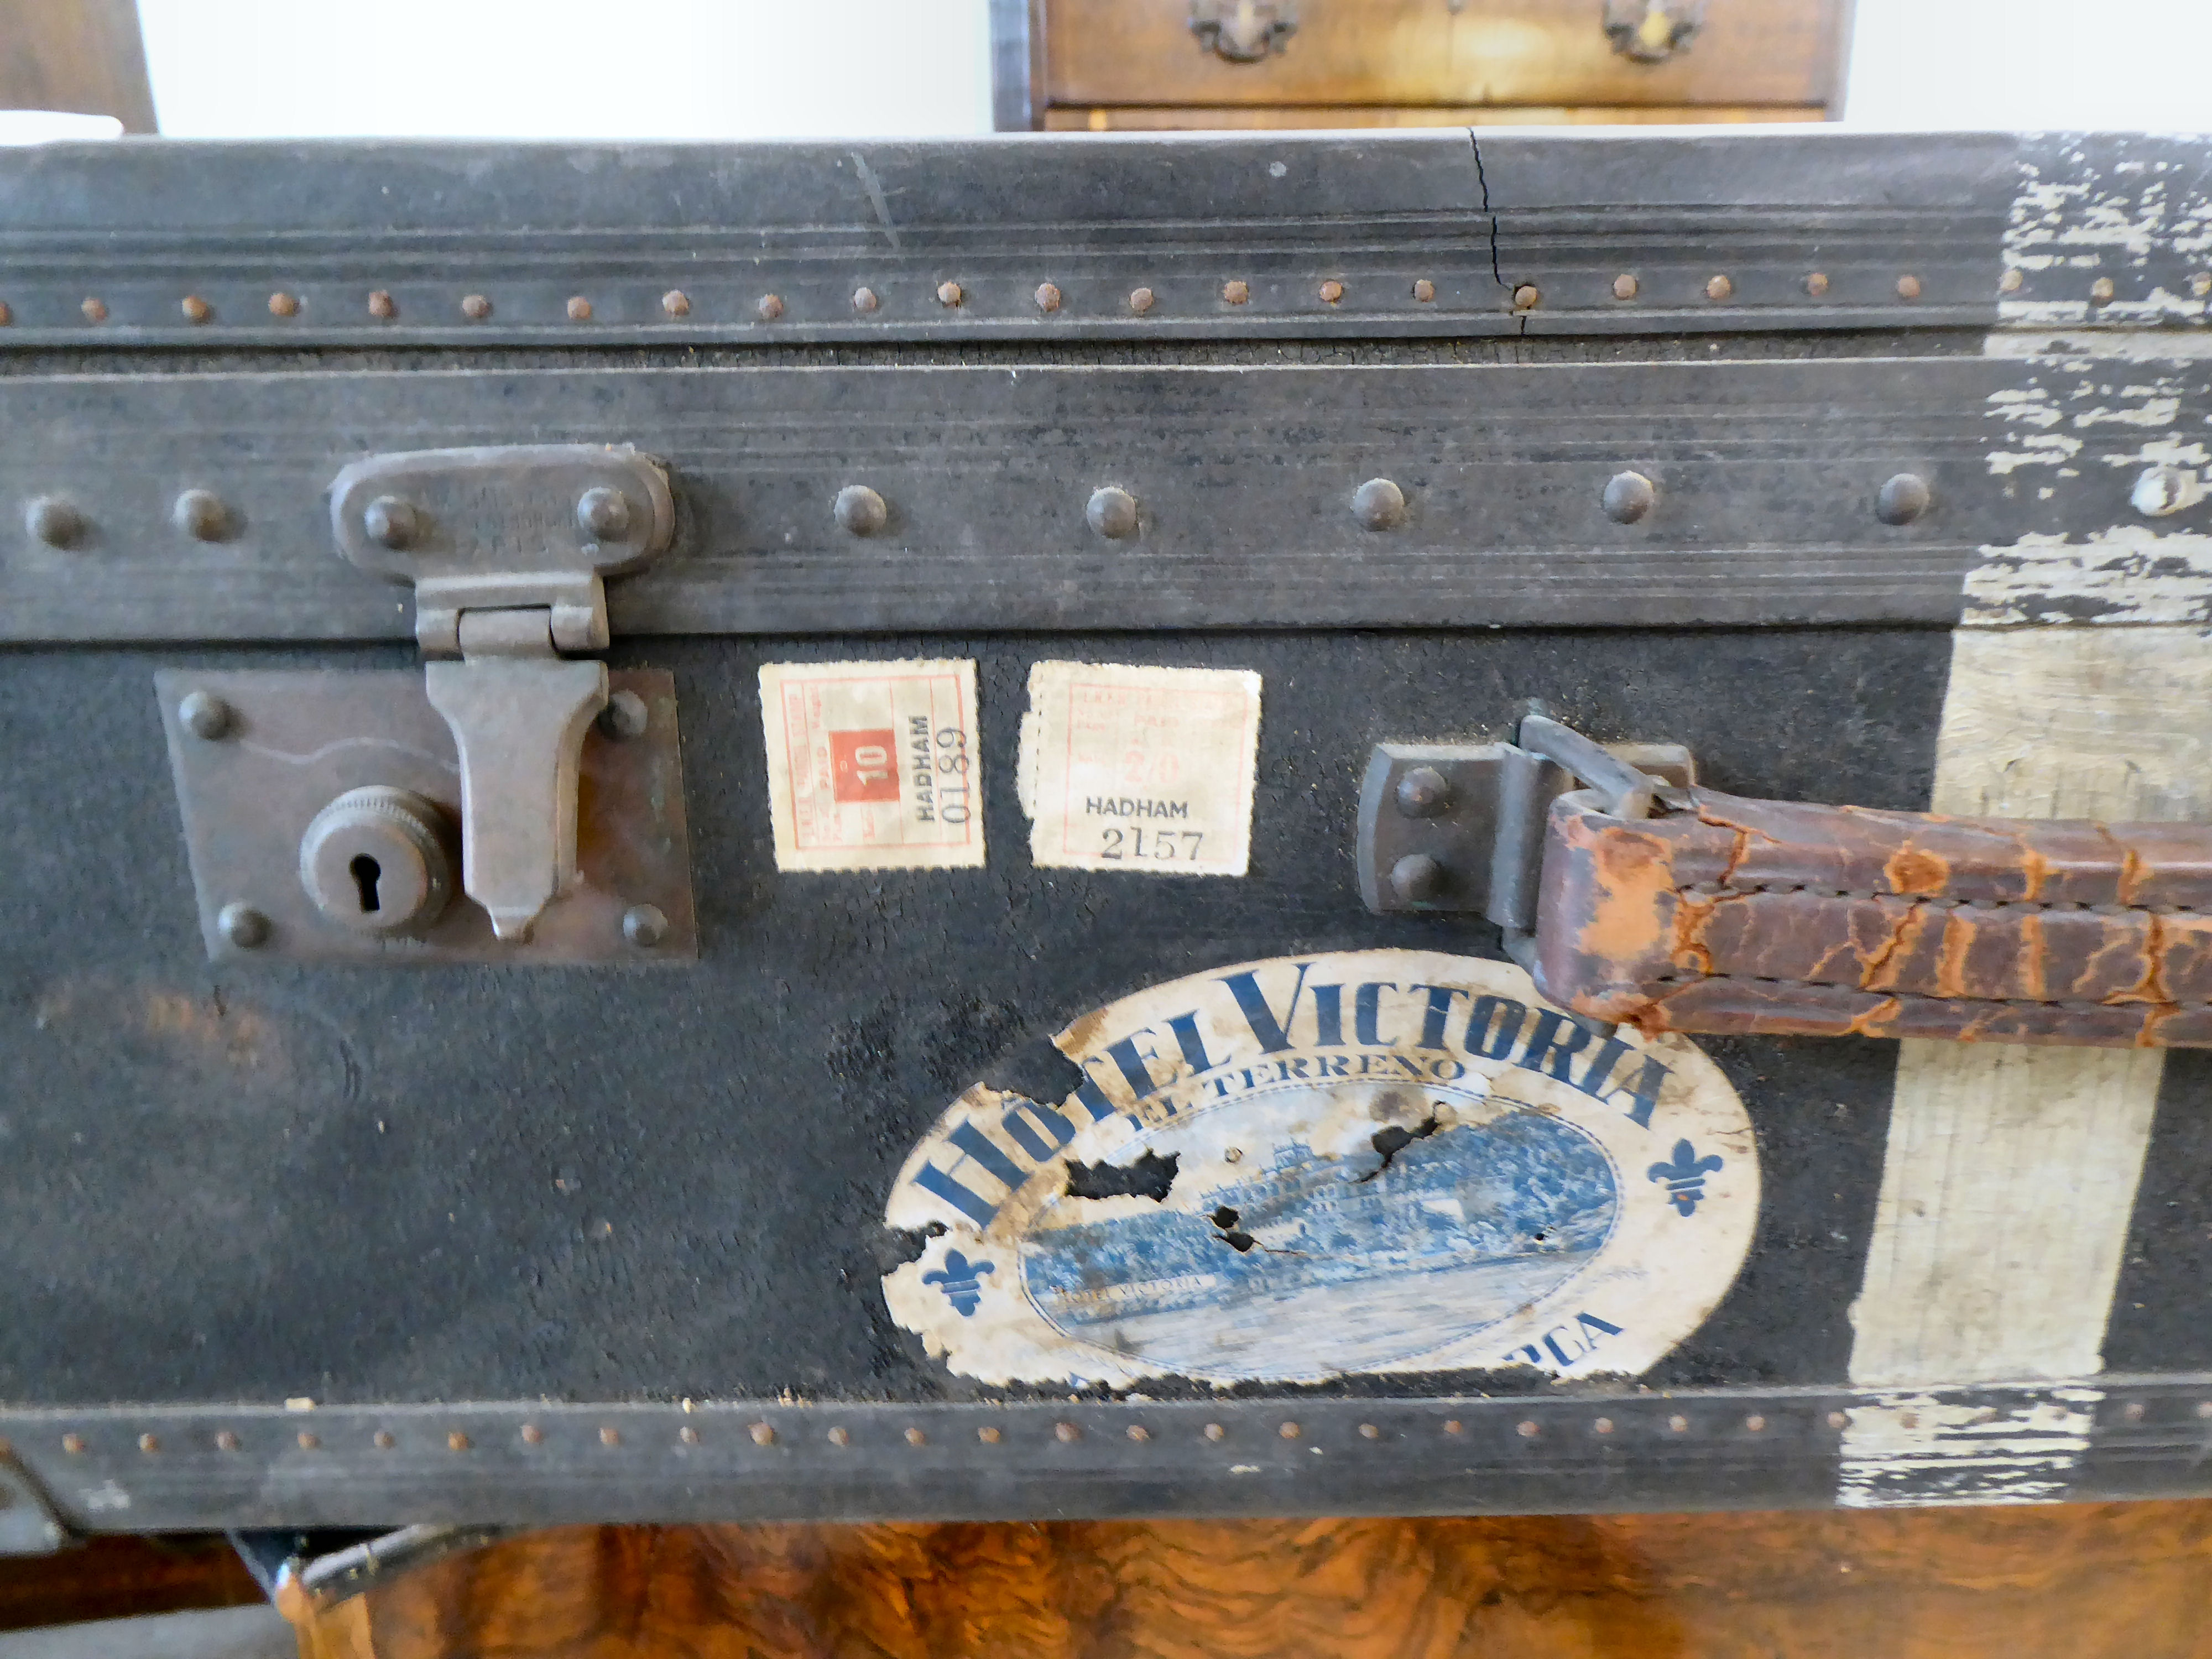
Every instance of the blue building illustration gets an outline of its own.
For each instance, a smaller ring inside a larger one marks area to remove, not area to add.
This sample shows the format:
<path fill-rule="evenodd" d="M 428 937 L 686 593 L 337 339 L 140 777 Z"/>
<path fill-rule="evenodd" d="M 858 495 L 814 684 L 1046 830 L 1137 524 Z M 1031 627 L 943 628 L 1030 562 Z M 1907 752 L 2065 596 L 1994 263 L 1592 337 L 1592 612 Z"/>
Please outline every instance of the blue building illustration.
<path fill-rule="evenodd" d="M 1297 1380 L 1366 1369 L 1428 1351 L 1496 1322 L 1559 1286 L 1593 1260 L 1610 1234 L 1619 1206 L 1618 1181 L 1606 1152 L 1584 1132 L 1546 1114 L 1516 1109 L 1481 1126 L 1451 1126 L 1413 1141 L 1387 1159 L 1378 1152 L 1331 1158 L 1292 1138 L 1273 1147 L 1262 1173 L 1178 1199 L 1158 1212 L 1032 1232 L 1024 1242 L 1022 1267 L 1027 1293 L 1042 1314 L 1066 1334 L 1199 1374 Z"/>

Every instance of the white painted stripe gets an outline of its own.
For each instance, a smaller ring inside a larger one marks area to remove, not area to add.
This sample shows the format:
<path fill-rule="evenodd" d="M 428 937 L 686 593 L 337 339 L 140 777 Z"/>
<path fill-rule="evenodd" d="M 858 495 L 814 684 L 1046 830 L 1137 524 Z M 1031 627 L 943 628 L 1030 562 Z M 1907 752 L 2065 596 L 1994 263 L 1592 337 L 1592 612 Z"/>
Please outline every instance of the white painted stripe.
<path fill-rule="evenodd" d="M 2085 1451 L 2101 1390 L 2072 1388 L 2052 1390 L 2042 1399 L 2001 1407 L 1947 1400 L 1934 1395 L 1896 1395 L 1852 1409 L 1845 1441 L 1849 1449 L 1836 1501 L 1841 1507 L 1873 1508 L 1908 1505 L 2063 1502 L 2075 1467 Z"/>
<path fill-rule="evenodd" d="M 2102 1370 L 2101 1346 L 2164 1067 L 2160 1053 L 1905 1042 L 1901 1047 L 1882 1182 L 1862 1292 L 1854 1307 L 1853 1382 L 1911 1387 L 2091 1377 Z M 2212 817 L 2212 641 L 2197 628 L 1959 629 L 1938 744 L 1933 810 L 1957 814 L 2178 821 Z M 2066 1473 L 2085 1447 L 2053 1439 L 2018 1469 L 1986 1449 L 1992 1439 L 1948 1412 L 1905 1407 L 1859 1418 L 1844 1432 L 1841 1503 L 2036 1501 L 2063 1496 Z M 1913 1458 L 1924 1458 L 1926 1481 L 1911 1475 Z"/>

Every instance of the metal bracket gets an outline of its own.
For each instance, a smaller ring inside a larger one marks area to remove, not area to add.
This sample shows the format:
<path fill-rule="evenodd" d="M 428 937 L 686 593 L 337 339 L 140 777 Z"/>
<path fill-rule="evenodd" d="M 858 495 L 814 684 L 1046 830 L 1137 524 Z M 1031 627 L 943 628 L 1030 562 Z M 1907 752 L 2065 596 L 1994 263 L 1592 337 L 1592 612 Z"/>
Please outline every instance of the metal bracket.
<path fill-rule="evenodd" d="M 46 1555 L 63 1550 L 72 1540 L 68 1528 L 30 1475 L 0 1441 L 0 1557 Z"/>
<path fill-rule="evenodd" d="M 525 1528 L 507 1526 L 418 1524 L 369 1534 L 258 1530 L 233 1531 L 229 1536 L 233 1547 L 280 1613 L 295 1626 L 304 1626 L 314 1615 L 410 1572 L 455 1554 L 484 1548 Z"/>
<path fill-rule="evenodd" d="M 1646 810 L 1632 799 L 1654 786 L 1686 787 L 1695 784 L 1695 759 L 1685 746 L 1664 742 L 1600 745 L 1546 717 L 1530 715 L 1516 730 L 1522 742 L 1473 745 L 1379 744 L 1372 750 L 1361 789 L 1357 859 L 1362 898 L 1376 913 L 1472 913 L 1496 923 L 1510 934 L 1534 931 L 1546 819 L 1553 801 L 1573 787 L 1576 778 L 1607 791 L 1633 817 Z"/>
<path fill-rule="evenodd" d="M 342 470 L 331 487 L 331 526 L 341 552 L 358 567 L 416 588 L 416 636 L 426 654 L 428 700 L 450 726 L 461 761 L 463 889 L 487 911 L 499 940 L 522 941 L 550 904 L 575 885 L 577 769 L 583 734 L 608 702 L 605 665 L 561 654 L 605 649 L 610 641 L 604 579 L 638 568 L 673 539 L 674 505 L 662 467 L 629 447 L 561 445 L 417 452 L 374 457 Z"/>

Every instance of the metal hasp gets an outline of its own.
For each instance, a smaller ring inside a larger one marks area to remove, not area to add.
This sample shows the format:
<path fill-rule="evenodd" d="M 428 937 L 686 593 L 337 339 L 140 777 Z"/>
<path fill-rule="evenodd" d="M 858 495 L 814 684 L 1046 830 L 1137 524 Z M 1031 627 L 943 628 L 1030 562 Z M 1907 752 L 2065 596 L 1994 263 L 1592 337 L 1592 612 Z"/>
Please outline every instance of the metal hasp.
<path fill-rule="evenodd" d="M 1685 746 L 1664 742 L 1601 745 L 1547 715 L 1530 714 L 1516 723 L 1515 741 L 1474 744 L 1377 744 L 1371 752 L 1360 793 L 1357 855 L 1361 895 L 1369 909 L 1380 913 L 1472 913 L 1501 927 L 1510 952 L 1534 927 L 1546 822 L 1552 803 L 1579 781 L 1607 793 L 1628 816 L 1644 816 L 1653 792 L 1695 784 L 1695 758 Z"/>
<path fill-rule="evenodd" d="M 7 1443 L 0 1440 L 0 1557 L 45 1555 L 58 1552 L 70 1542 L 70 1534 L 43 1492 L 6 1447 Z"/>
<path fill-rule="evenodd" d="M 608 702 L 605 665 L 566 654 L 604 650 L 611 641 L 604 579 L 640 568 L 673 538 L 674 506 L 663 468 L 631 448 L 561 445 L 428 451 L 375 456 L 343 469 L 331 489 L 331 526 L 341 552 L 360 568 L 416 588 L 416 635 L 425 653 L 428 699 L 450 726 L 461 763 L 463 888 L 489 915 L 498 939 L 519 942 L 575 878 L 579 756 L 586 731 Z"/>

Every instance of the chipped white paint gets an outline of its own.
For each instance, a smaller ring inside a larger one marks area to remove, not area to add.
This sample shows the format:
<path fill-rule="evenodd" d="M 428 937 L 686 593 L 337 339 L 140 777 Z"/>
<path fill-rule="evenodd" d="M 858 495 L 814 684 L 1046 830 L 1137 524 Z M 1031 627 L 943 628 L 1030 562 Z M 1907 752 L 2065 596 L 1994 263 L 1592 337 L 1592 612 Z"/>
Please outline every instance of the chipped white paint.
<path fill-rule="evenodd" d="M 2098 407 L 2075 414 L 2072 423 L 2083 429 L 2102 424 L 2121 424 L 2151 428 L 2172 426 L 2179 416 L 2179 395 L 2149 387 L 2130 386 L 2122 389 L 2121 397 L 2137 397 L 2145 400 L 2132 407 L 2120 408 Z"/>
<path fill-rule="evenodd" d="M 2000 1407 L 1929 1395 L 1894 1395 L 1851 1409 L 1836 1500 L 1841 1507 L 1869 1508 L 1914 1505 L 2063 1502 L 2076 1463 L 2087 1449 L 2100 1390 L 2075 1388 L 2053 1389 L 2043 1399 Z"/>
<path fill-rule="evenodd" d="M 1861 1294 L 1853 1306 L 1852 1382 L 1910 1388 L 2094 1376 L 2164 1069 L 2159 1051 L 1985 1047 L 1908 1041 L 1901 1044 L 1882 1180 Z M 1933 811 L 1972 816 L 2186 821 L 2212 817 L 2212 639 L 2198 628 L 1960 629 L 1939 737 Z M 2062 1494 L 2074 1449 L 2053 1438 L 2021 1476 L 1956 1454 L 1962 1425 L 1938 1414 L 1856 1420 L 1844 1436 L 1845 1467 L 1923 1455 L 1945 1470 L 1943 1495 L 1961 1501 L 2023 1501 Z M 1863 1489 L 1878 1494 L 1910 1481 L 1886 1475 Z M 1917 1434 L 1925 1446 L 1899 1453 L 1899 1437 Z"/>
<path fill-rule="evenodd" d="M 2064 536 L 2029 534 L 2011 546 L 1984 546 L 1966 580 L 1961 627 L 1990 628 L 2073 622 L 2137 625 L 2212 624 L 2212 535 L 2137 524 L 2118 526 L 2077 541 Z"/>
<path fill-rule="evenodd" d="M 2004 359 L 2051 359 L 2062 366 L 2079 368 L 2100 358 L 2136 362 L 2189 362 L 2212 359 L 2212 332 L 2116 328 L 2112 330 L 2046 331 L 1999 329 L 1984 337 L 1984 356 Z M 2008 400 L 2033 398 L 2040 394 L 2009 391 L 1996 396 Z"/>
<path fill-rule="evenodd" d="M 1599 1039 L 1539 1000 L 1527 975 L 1513 965 L 1416 951 L 1371 950 L 1237 964 L 1152 988 L 1078 1020 L 1054 1039 L 1085 1080 L 1057 1106 L 976 1085 L 955 1102 L 902 1167 L 885 1206 L 885 1224 L 927 1235 L 921 1253 L 883 1281 L 889 1312 L 957 1372 L 993 1382 L 1130 1385 L 1170 1374 L 1231 1383 L 1522 1365 L 1575 1378 L 1640 1374 L 1703 1322 L 1741 1267 L 1757 1219 L 1759 1182 L 1756 1143 L 1743 1105 L 1717 1066 L 1685 1037 Z M 1152 1188 L 1093 1197 L 1106 1172 L 1149 1171 Z"/>
<path fill-rule="evenodd" d="M 2085 325 L 2118 328 L 2204 322 L 2212 314 L 2212 301 L 2202 292 L 2174 293 L 2159 285 L 2141 297 L 2128 294 L 2094 305 L 2087 289 L 2096 276 L 2142 270 L 2159 253 L 2190 256 L 2212 249 L 2212 197 L 2188 184 L 2176 189 L 2164 162 L 2148 163 L 2123 157 L 2106 167 L 2077 149 L 2063 157 L 2063 174 L 2045 179 L 2033 163 L 2022 162 L 2024 179 L 2008 216 L 2002 254 L 2007 268 L 2058 279 L 2069 292 L 2000 300 L 1999 319 L 2008 328 L 2051 328 Z"/>

